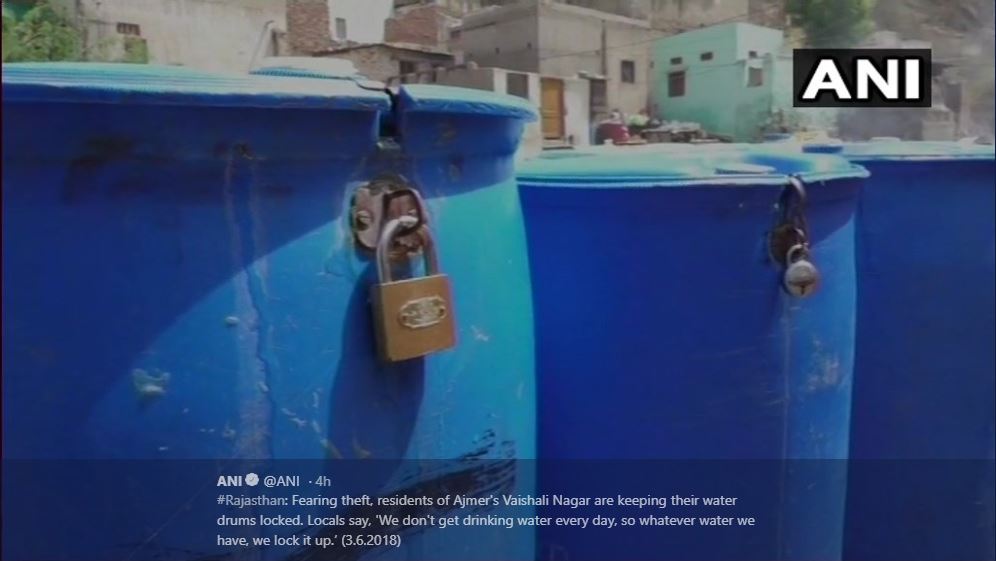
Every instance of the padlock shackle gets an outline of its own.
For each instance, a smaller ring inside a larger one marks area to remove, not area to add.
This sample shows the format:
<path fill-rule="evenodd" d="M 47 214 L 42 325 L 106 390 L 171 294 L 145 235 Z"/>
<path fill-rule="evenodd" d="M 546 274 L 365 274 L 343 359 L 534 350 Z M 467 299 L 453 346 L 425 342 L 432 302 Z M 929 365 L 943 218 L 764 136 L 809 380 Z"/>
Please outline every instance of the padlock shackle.
<path fill-rule="evenodd" d="M 409 225 L 403 225 L 403 230 L 400 235 L 408 235 L 413 233 L 426 223 L 426 215 L 424 202 L 418 190 L 411 187 L 406 187 L 383 193 L 383 203 L 382 216 L 389 216 L 392 200 L 407 196 L 414 200 L 416 223 Z"/>
<path fill-rule="evenodd" d="M 787 266 L 801 259 L 809 257 L 809 251 L 808 244 L 804 243 L 797 243 L 788 250 L 785 260 Z"/>
<path fill-rule="evenodd" d="M 788 175 L 788 181 L 789 185 L 793 190 L 799 206 L 800 210 L 804 210 L 808 199 L 807 191 L 804 183 L 801 177 L 797 174 Z"/>
<path fill-rule="evenodd" d="M 390 249 L 395 237 L 399 234 L 399 230 L 407 230 L 415 227 L 419 224 L 420 220 L 413 216 L 405 215 L 388 221 L 384 227 L 377 245 L 376 254 L 378 282 L 392 282 L 390 262 Z M 434 241 L 427 225 L 423 223 L 416 232 L 422 240 L 421 246 L 427 275 L 438 275 L 438 260 L 435 250 Z"/>

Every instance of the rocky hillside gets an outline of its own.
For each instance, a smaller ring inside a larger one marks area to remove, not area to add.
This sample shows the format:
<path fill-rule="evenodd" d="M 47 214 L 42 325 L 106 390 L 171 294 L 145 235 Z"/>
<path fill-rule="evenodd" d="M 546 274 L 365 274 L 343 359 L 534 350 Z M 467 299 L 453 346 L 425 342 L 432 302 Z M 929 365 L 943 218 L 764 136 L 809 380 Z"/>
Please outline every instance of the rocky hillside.
<path fill-rule="evenodd" d="M 967 110 L 964 132 L 968 134 L 992 133 L 994 126 L 994 78 L 996 62 L 994 43 L 996 4 L 993 0 L 879 0 L 874 11 L 877 28 L 897 31 L 903 38 L 925 40 L 931 43 L 935 62 L 951 64 L 950 78 L 963 82 L 964 87 L 963 102 Z"/>
<path fill-rule="evenodd" d="M 901 39 L 931 42 L 934 61 L 946 67 L 943 80 L 961 84 L 961 135 L 991 134 L 994 128 L 994 78 L 996 63 L 994 52 L 996 2 L 992 0 L 877 0 L 873 14 L 876 29 L 882 31 L 894 31 Z M 750 0 L 751 21 L 776 28 L 785 26 L 785 0 Z M 800 46 L 805 37 L 799 30 L 787 29 L 787 36 L 791 45 Z"/>
<path fill-rule="evenodd" d="M 994 16 L 996 5 L 992 0 L 951 0 L 940 2 L 933 0 L 878 0 L 875 10 L 875 19 L 878 27 L 899 32 L 904 37 L 930 41 L 933 45 L 935 59 L 951 59 L 982 54 L 987 50 L 992 53 L 994 42 Z"/>

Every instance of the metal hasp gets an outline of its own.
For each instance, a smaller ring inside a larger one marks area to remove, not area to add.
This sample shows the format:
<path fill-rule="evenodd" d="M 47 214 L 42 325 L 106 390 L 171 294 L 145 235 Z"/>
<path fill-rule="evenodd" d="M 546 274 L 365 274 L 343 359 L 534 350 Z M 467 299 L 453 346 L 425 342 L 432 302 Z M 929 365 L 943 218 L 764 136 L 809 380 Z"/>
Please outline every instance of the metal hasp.
<path fill-rule="evenodd" d="M 805 185 L 798 176 L 793 175 L 789 177 L 789 183 L 783 192 L 779 202 L 781 213 L 780 222 L 770 233 L 769 248 L 772 259 L 785 267 L 782 285 L 787 292 L 796 297 L 807 297 L 813 294 L 819 287 L 821 276 L 818 269 L 810 260 L 809 230 L 805 214 L 805 208 L 807 197 Z"/>
<path fill-rule="evenodd" d="M 404 226 L 402 231 L 393 234 L 391 245 L 388 249 L 388 257 L 393 260 L 415 253 L 421 247 L 422 237 L 418 235 L 418 230 L 428 222 L 422 198 L 417 190 L 409 185 L 405 178 L 397 174 L 389 174 L 378 177 L 355 191 L 351 203 L 351 225 L 356 246 L 370 252 L 376 252 L 385 226 L 391 220 L 406 216 L 416 218 L 412 226 Z"/>
<path fill-rule="evenodd" d="M 378 282 L 371 289 L 371 300 L 379 354 L 387 362 L 406 360 L 453 347 L 456 343 L 454 318 L 452 311 L 452 293 L 448 276 L 438 272 L 438 261 L 432 237 L 427 225 L 417 226 L 419 220 L 410 216 L 401 216 L 386 223 L 376 251 Z M 403 228 L 418 228 L 416 235 L 420 237 L 426 276 L 395 281 L 392 277 L 389 252 L 395 237 Z"/>

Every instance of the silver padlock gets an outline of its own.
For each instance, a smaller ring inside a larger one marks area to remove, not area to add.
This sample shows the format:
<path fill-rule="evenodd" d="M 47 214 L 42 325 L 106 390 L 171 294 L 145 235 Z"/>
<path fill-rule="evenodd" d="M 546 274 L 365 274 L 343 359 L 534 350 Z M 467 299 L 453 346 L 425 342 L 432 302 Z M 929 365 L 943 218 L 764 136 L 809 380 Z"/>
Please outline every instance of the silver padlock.
<path fill-rule="evenodd" d="M 811 296 L 818 288 L 821 280 L 820 272 L 809 259 L 809 250 L 805 244 L 796 244 L 789 249 L 786 255 L 786 268 L 783 278 L 783 284 L 786 290 L 792 295 L 799 298 Z"/>

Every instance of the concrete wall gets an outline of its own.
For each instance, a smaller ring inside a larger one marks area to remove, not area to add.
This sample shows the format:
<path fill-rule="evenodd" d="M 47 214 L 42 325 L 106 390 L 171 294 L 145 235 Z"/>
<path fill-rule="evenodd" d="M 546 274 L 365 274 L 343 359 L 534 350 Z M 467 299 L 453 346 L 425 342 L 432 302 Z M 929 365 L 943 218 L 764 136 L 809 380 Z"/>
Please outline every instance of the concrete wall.
<path fill-rule="evenodd" d="M 599 75 L 608 70 L 603 68 L 603 58 L 601 53 L 603 20 L 589 13 L 580 15 L 575 11 L 564 10 L 559 6 L 540 6 L 540 30 L 538 55 L 541 59 L 538 64 L 539 71 L 550 76 L 576 76 L 579 71 Z"/>
<path fill-rule="evenodd" d="M 757 139 L 763 127 L 769 122 L 776 103 L 774 92 L 777 86 L 781 92 L 785 79 L 791 80 L 791 66 L 777 64 L 781 41 L 781 31 L 742 23 L 712 26 L 684 33 L 657 41 L 654 48 L 656 84 L 654 88 L 657 110 L 665 119 L 700 122 L 708 132 L 729 137 L 737 141 L 749 141 Z M 668 88 L 669 73 L 685 71 L 685 96 L 670 98 Z M 763 83 L 759 86 L 747 87 L 750 68 L 761 70 Z M 702 53 L 712 52 L 712 60 L 702 60 Z M 756 58 L 749 58 L 750 50 L 758 53 Z M 679 57 L 682 62 L 673 65 L 671 60 Z"/>
<path fill-rule="evenodd" d="M 236 2 L 221 0 L 80 0 L 76 7 L 76 14 L 85 31 L 85 42 L 88 49 L 114 44 L 123 38 L 117 31 L 117 23 L 135 24 L 140 27 L 141 36 L 146 41 L 150 62 L 188 66 L 213 71 L 248 72 L 254 50 L 267 21 L 274 21 L 274 30 L 285 29 L 285 0 L 243 0 Z"/>
<path fill-rule="evenodd" d="M 493 8 L 466 16 L 459 28 L 459 38 L 451 41 L 450 46 L 454 51 L 461 51 L 465 61 L 472 61 L 483 67 L 498 67 L 527 72 L 539 72 L 539 47 L 538 6 L 534 4 L 516 4 L 497 8 Z"/>
<path fill-rule="evenodd" d="M 656 31 L 640 26 L 631 25 L 627 23 L 606 21 L 607 99 L 610 110 L 616 108 L 628 114 L 637 112 L 648 107 L 650 99 L 650 85 L 653 80 L 652 51 L 653 40 L 660 35 Z M 622 82 L 622 63 L 625 60 L 633 61 L 635 66 L 635 83 Z"/>

